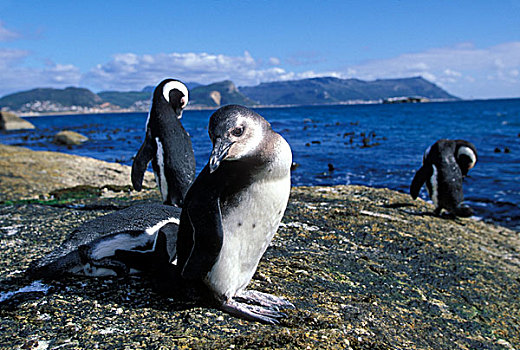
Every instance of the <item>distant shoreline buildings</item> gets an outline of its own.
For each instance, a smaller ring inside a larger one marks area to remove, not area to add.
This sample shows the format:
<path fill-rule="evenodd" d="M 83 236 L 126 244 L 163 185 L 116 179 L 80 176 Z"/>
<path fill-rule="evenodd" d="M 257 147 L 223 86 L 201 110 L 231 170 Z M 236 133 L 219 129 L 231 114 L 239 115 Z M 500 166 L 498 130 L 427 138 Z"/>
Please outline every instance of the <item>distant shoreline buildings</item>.
<path fill-rule="evenodd" d="M 461 100 L 434 84 L 420 77 L 366 81 L 355 79 L 342 79 L 330 77 L 264 83 L 251 87 L 237 87 L 230 81 L 219 82 L 208 85 L 192 84 L 194 86 L 190 91 L 190 103 L 187 109 L 214 109 L 227 104 L 239 104 L 255 108 L 268 107 L 274 108 L 278 107 L 334 105 L 413 103 Z M 145 87 L 142 91 L 108 91 L 96 93 L 84 88 L 69 87 L 64 89 L 40 88 L 10 94 L 0 98 L 0 110 L 13 112 L 23 115 L 101 113 L 149 112 L 151 95 L 149 87 Z"/>

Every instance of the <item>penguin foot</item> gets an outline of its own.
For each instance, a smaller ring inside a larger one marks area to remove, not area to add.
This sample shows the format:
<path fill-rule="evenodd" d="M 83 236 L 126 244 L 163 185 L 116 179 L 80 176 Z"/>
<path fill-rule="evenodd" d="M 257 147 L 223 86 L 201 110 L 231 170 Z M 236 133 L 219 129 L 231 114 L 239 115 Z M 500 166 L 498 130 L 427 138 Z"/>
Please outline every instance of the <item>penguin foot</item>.
<path fill-rule="evenodd" d="M 473 214 L 474 213 L 471 207 L 470 207 L 466 204 L 461 204 L 454 210 L 454 214 L 459 217 L 471 217 Z"/>
<path fill-rule="evenodd" d="M 225 302 L 221 306 L 221 310 L 230 314 L 231 315 L 250 321 L 256 321 L 269 324 L 278 324 L 280 319 L 287 316 L 283 313 L 279 312 L 277 307 L 274 307 L 275 311 L 271 308 L 263 306 L 253 305 L 248 304 L 239 302 L 231 298 Z"/>
<path fill-rule="evenodd" d="M 244 291 L 240 291 L 235 294 L 235 299 L 241 299 L 245 301 L 245 302 L 257 304 L 261 306 L 278 309 L 281 308 L 296 308 L 293 304 L 286 300 L 280 297 L 275 296 L 270 294 L 257 291 L 253 290 L 246 290 Z"/>

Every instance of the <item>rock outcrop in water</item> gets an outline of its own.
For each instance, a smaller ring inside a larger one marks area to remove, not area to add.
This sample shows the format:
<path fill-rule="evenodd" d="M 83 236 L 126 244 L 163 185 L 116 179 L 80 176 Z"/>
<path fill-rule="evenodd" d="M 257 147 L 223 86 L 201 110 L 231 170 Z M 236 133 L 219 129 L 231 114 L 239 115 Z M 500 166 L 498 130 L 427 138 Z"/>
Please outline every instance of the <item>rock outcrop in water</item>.
<path fill-rule="evenodd" d="M 31 129 L 35 129 L 34 125 L 26 120 L 17 116 L 16 114 L 9 112 L 4 111 L 0 111 L 0 130 L 11 131 L 9 130 Z"/>
<path fill-rule="evenodd" d="M 72 131 L 68 130 L 64 130 L 59 132 L 54 136 L 53 141 L 54 143 L 64 145 L 78 145 L 88 141 L 87 137 L 79 133 Z"/>
<path fill-rule="evenodd" d="M 389 190 L 357 186 L 299 187 L 293 188 L 283 223 L 261 262 L 250 288 L 286 297 L 297 307 L 277 326 L 249 322 L 234 318 L 189 295 L 182 298 L 160 294 L 146 278 L 81 279 L 68 278 L 35 286 L 38 290 L 0 304 L 1 329 L 0 343 L 9 348 L 130 348 L 236 348 L 425 349 L 511 349 L 520 347 L 520 280 L 520 238 L 518 232 L 470 219 L 449 220 L 432 216 L 433 206 L 421 200 L 413 201 L 409 195 Z M 14 202 L 0 206 L 0 243 L 3 248 L 0 264 L 0 296 L 29 284 L 21 275 L 29 263 L 53 249 L 75 228 L 85 221 L 134 204 L 161 200 L 158 191 L 133 192 L 115 191 L 110 199 L 101 191 L 85 196 L 77 187 L 69 188 L 69 200 L 31 203 L 16 201 L 28 192 L 44 199 L 59 186 L 65 193 L 68 186 L 75 186 L 98 174 L 104 175 L 87 181 L 95 189 L 107 184 L 124 185 L 123 169 L 115 165 L 86 158 L 58 154 L 35 152 L 2 145 L 0 149 L 2 180 L 7 176 L 19 177 L 24 172 L 32 175 L 23 181 L 15 181 L 8 187 L 2 182 L 0 198 L 10 198 Z M 17 161 L 22 156 L 35 162 L 45 158 L 53 158 L 58 162 L 45 165 L 52 176 L 42 175 L 45 167 Z M 72 171 L 54 172 L 59 161 Z M 76 161 L 88 170 L 78 173 L 74 167 Z"/>

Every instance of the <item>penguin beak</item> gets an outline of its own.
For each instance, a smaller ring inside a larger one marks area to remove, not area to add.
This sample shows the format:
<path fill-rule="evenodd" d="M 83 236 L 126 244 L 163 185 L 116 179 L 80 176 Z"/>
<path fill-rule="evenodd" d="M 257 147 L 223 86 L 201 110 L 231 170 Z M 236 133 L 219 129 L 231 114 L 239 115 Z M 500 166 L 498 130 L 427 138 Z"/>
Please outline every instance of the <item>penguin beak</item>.
<path fill-rule="evenodd" d="M 209 165 L 210 173 L 212 173 L 218 168 L 220 164 L 228 155 L 229 150 L 231 146 L 235 143 L 228 140 L 224 140 L 220 138 L 217 138 L 213 147 L 210 157 L 209 161 Z"/>

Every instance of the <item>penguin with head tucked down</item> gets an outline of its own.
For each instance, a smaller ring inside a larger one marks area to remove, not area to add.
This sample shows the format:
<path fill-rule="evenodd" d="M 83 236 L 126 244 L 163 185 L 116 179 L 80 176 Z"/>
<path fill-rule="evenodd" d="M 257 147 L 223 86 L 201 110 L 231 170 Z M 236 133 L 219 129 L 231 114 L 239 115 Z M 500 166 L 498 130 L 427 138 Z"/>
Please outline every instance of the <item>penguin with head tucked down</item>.
<path fill-rule="evenodd" d="M 213 146 L 209 161 L 188 191 L 182 212 L 177 243 L 177 267 L 183 279 L 200 281 L 207 287 L 223 311 L 246 319 L 276 324 L 282 315 L 280 308 L 293 307 L 287 300 L 268 294 L 245 289 L 253 276 L 262 257 L 274 235 L 284 214 L 290 193 L 290 169 L 292 161 L 291 149 L 283 137 L 274 131 L 266 120 L 251 110 L 235 104 L 219 108 L 211 117 L 208 130 Z"/>
<path fill-rule="evenodd" d="M 154 90 L 151 107 L 146 125 L 146 134 L 144 142 L 135 157 L 132 167 L 131 177 L 133 186 L 137 191 L 141 191 L 143 178 L 149 162 L 151 161 L 157 184 L 161 193 L 164 204 L 182 206 L 185 195 L 195 176 L 195 159 L 190 137 L 183 127 L 180 121 L 183 110 L 188 103 L 188 89 L 182 82 L 172 79 L 165 79 Z"/>
<path fill-rule="evenodd" d="M 144 204 L 130 207 L 95 219 L 85 223 L 73 231 L 65 241 L 53 251 L 32 263 L 27 272 L 28 277 L 34 278 L 58 278 L 68 274 L 94 277 L 123 275 L 141 272 L 155 272 L 169 267 L 171 261 L 176 254 L 176 243 L 180 212 L 180 208 L 159 204 Z"/>
<path fill-rule="evenodd" d="M 436 208 L 434 213 L 438 216 L 443 208 L 455 216 L 468 217 L 473 215 L 473 211 L 470 207 L 463 203 L 463 194 L 462 185 L 463 177 L 466 176 L 469 170 L 474 167 L 477 161 L 477 152 L 475 146 L 470 142 L 463 140 L 456 140 L 440 139 L 425 151 L 423 158 L 423 165 L 416 173 L 412 181 L 410 188 L 410 193 L 412 198 L 416 199 L 423 184 L 426 183 L 427 190 Z"/>

